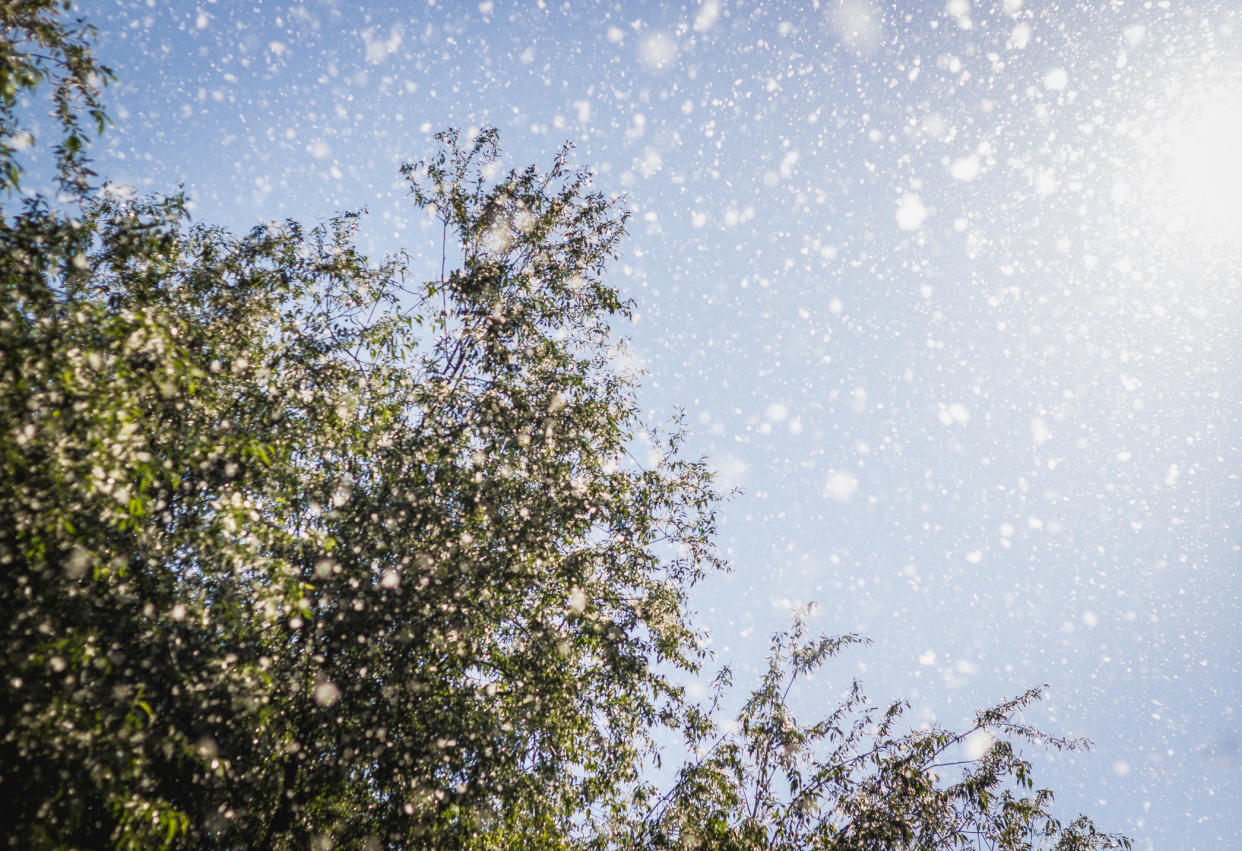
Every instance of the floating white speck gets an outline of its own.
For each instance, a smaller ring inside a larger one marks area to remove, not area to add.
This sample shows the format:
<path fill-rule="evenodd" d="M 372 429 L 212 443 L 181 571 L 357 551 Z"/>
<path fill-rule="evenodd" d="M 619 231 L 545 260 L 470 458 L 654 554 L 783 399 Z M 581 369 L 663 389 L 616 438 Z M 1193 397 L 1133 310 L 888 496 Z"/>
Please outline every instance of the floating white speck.
<path fill-rule="evenodd" d="M 375 28 L 369 28 L 362 31 L 361 35 L 364 41 L 366 61 L 370 64 L 378 64 L 397 52 L 403 41 L 403 25 L 399 23 L 385 36 Z"/>
<path fill-rule="evenodd" d="M 34 145 L 35 141 L 32 133 L 21 131 L 3 140 L 13 151 L 23 151 L 28 150 Z"/>
<path fill-rule="evenodd" d="M 970 761 L 982 759 L 993 743 L 994 738 L 987 730 L 976 730 L 966 737 L 964 744 L 965 757 Z"/>
<path fill-rule="evenodd" d="M 941 423 L 946 426 L 957 425 L 964 425 L 970 420 L 970 414 L 969 409 L 964 405 L 960 403 L 944 404 L 946 403 L 938 403 L 938 417 Z"/>
<path fill-rule="evenodd" d="M 657 32 L 644 39 L 639 48 L 639 60 L 643 66 L 652 71 L 663 71 L 670 67 L 675 60 L 678 52 L 677 43 L 671 35 L 661 32 Z"/>
<path fill-rule="evenodd" d="M 947 15 L 954 18 L 959 28 L 967 30 L 972 28 L 972 22 L 970 18 L 971 5 L 969 0 L 947 0 L 945 10 Z"/>
<path fill-rule="evenodd" d="M 897 225 L 900 229 L 909 231 L 918 230 L 928 215 L 928 211 L 918 195 L 907 193 L 900 198 L 897 205 L 896 218 Z"/>
<path fill-rule="evenodd" d="M 946 426 L 955 425 L 964 425 L 970 420 L 970 413 L 967 407 L 960 403 L 954 403 L 948 404 L 942 403 L 938 403 L 938 417 L 941 423 Z"/>
<path fill-rule="evenodd" d="M 727 491 L 742 484 L 748 470 L 748 466 L 744 460 L 732 455 L 727 455 L 719 461 L 716 471 L 716 478 L 723 489 Z"/>
<path fill-rule="evenodd" d="M 1031 34 L 1031 28 L 1029 24 L 1024 22 L 1020 22 L 1014 26 L 1007 42 L 1007 47 L 1011 49 L 1023 49 L 1028 45 Z"/>
<path fill-rule="evenodd" d="M 884 36 L 881 14 L 874 4 L 865 0 L 841 0 L 831 11 L 831 23 L 834 30 L 846 48 L 858 55 L 872 54 L 880 45 Z"/>
<path fill-rule="evenodd" d="M 1068 84 L 1068 74 L 1066 70 L 1062 68 L 1054 68 L 1047 72 L 1043 80 L 1043 84 L 1046 89 L 1050 91 L 1060 91 L 1065 89 Z"/>
<path fill-rule="evenodd" d="M 1180 475 L 1180 470 L 1177 464 L 1171 464 L 1166 473 L 1164 480 L 1165 485 L 1171 487 L 1175 485 Z"/>
<path fill-rule="evenodd" d="M 1032 439 L 1036 446 L 1040 446 L 1052 437 L 1052 431 L 1044 419 L 1036 417 L 1032 420 L 1030 426 Z"/>
<path fill-rule="evenodd" d="M 340 690 L 335 684 L 327 680 L 323 680 L 315 687 L 314 694 L 314 701 L 324 707 L 332 706 L 340 697 Z"/>
<path fill-rule="evenodd" d="M 827 475 L 824 487 L 824 494 L 827 498 L 842 502 L 848 501 L 855 493 L 859 484 L 857 477 L 847 471 L 831 470 Z"/>
<path fill-rule="evenodd" d="M 973 154 L 968 156 L 955 159 L 950 166 L 950 174 L 956 180 L 967 182 L 974 180 L 979 175 L 981 168 L 981 164 L 978 155 Z"/>
<path fill-rule="evenodd" d="M 712 28 L 720 16 L 720 3 L 716 0 L 705 0 L 701 4 L 693 22 L 693 27 L 696 32 L 704 32 Z"/>
<path fill-rule="evenodd" d="M 921 665 L 928 666 L 934 665 L 938 655 L 933 651 L 927 650 L 918 657 L 918 661 Z"/>
<path fill-rule="evenodd" d="M 644 177 L 649 177 L 653 175 L 661 169 L 663 165 L 662 157 L 658 150 L 653 147 L 648 146 L 644 150 L 640 166 L 640 170 Z"/>

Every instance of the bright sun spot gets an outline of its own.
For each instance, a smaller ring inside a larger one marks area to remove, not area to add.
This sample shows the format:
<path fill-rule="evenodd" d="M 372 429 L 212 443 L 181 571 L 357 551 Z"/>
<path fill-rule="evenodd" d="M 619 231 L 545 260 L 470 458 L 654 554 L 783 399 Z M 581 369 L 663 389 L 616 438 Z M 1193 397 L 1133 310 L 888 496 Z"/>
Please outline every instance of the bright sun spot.
<path fill-rule="evenodd" d="M 1168 225 L 1171 232 L 1216 239 L 1239 240 L 1242 233 L 1242 98 L 1232 96 L 1209 98 L 1178 118 L 1166 131 L 1172 210 Z"/>

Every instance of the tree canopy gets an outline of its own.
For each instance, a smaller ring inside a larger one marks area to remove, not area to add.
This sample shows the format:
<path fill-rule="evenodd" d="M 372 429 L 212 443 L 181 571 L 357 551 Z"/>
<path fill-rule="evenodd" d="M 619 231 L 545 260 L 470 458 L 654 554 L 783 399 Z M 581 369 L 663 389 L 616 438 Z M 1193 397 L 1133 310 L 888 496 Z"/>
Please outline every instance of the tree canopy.
<path fill-rule="evenodd" d="M 1050 817 L 1050 793 L 1034 792 L 1015 742 L 1074 743 L 1042 736 L 1015 719 L 1037 692 L 981 713 L 977 725 L 997 737 L 956 783 L 939 779 L 937 763 L 964 733 L 898 730 L 899 705 L 876 720 L 858 693 L 822 722 L 802 727 L 788 713 L 785 688 L 851 639 L 807 641 L 800 625 L 774 642 L 771 668 L 729 732 L 677 684 L 706 661 L 687 601 L 695 581 L 725 567 L 713 546 L 717 498 L 707 463 L 683 456 L 680 431 L 655 429 L 639 415 L 634 378 L 617 367 L 615 323 L 631 306 L 605 275 L 625 233 L 626 213 L 560 151 L 549 167 L 501 171 L 497 132 L 442 133 L 430 159 L 403 168 L 413 204 L 438 218 L 445 234 L 443 271 L 433 280 L 416 280 L 403 256 L 372 262 L 355 247 L 358 216 L 346 213 L 312 228 L 288 220 L 239 235 L 190 221 L 181 195 L 131 199 L 89 185 L 80 115 L 102 131 L 101 87 L 110 74 L 92 58 L 86 24 L 66 21 L 52 2 L 3 3 L 0 62 L 0 173 L 8 199 L 0 225 L 0 657 L 0 824 L 11 847 L 690 847 L 766 848 L 1117 847 L 1084 820 L 1063 827 Z M 22 190 L 20 99 L 48 89 L 63 138 L 54 151 L 59 199 Z M 666 790 L 646 773 L 661 727 L 682 732 L 692 757 Z"/>

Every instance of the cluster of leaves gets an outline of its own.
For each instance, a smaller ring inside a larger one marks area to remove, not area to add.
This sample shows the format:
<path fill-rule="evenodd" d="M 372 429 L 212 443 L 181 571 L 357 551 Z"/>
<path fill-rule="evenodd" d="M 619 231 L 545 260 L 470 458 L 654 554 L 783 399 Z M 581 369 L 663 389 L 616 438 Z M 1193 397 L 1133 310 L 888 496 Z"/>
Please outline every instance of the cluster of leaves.
<path fill-rule="evenodd" d="M 0 191 L 16 191 L 23 171 L 17 155 L 35 145 L 34 134 L 22 126 L 17 114 L 22 95 L 46 83 L 52 88 L 53 118 L 59 127 L 60 139 L 53 148 L 56 180 L 62 188 L 77 193 L 85 188 L 88 127 L 102 133 L 107 121 L 100 96 L 101 86 L 113 76 L 109 68 L 96 62 L 89 47 L 95 31 L 81 19 L 66 21 L 62 15 L 70 9 L 67 0 L 0 0 L 0 27 L 5 35 L 0 42 Z"/>
<path fill-rule="evenodd" d="M 800 677 L 841 646 L 792 634 L 776 643 L 772 669 L 743 710 L 738 731 L 714 742 L 714 712 L 689 704 L 673 676 L 698 670 L 704 657 L 686 606 L 693 582 L 722 565 L 712 546 L 716 499 L 706 465 L 681 457 L 678 436 L 648 428 L 638 416 L 632 378 L 617 369 L 612 322 L 630 308 L 603 275 L 624 234 L 626 215 L 561 154 L 549 168 L 501 172 L 495 130 L 465 140 L 449 131 L 432 160 L 405 168 L 414 203 L 443 223 L 446 262 L 437 280 L 413 283 L 403 257 L 372 263 L 355 249 L 356 216 L 344 215 L 309 230 L 291 221 L 238 235 L 190 222 L 181 196 L 131 201 L 88 187 L 76 110 L 103 124 L 98 87 L 108 75 L 90 56 L 84 24 L 63 24 L 49 2 L 4 3 L 0 124 L 10 141 L 20 133 L 19 102 L 47 83 L 66 140 L 58 150 L 58 202 L 32 193 L 0 217 L 0 836 L 12 847 L 635 847 L 945 847 L 985 837 L 1008 849 L 1051 836 L 1064 847 L 1103 848 L 1115 840 L 1051 821 L 1047 797 L 1019 798 L 999 788 L 1028 768 L 1000 738 L 958 785 L 939 784 L 935 760 L 958 739 L 945 731 L 895 735 L 896 710 L 873 729 L 869 715 L 844 727 L 857 698 L 816 726 L 798 727 L 785 708 L 781 676 Z M 681 729 L 699 754 L 662 796 L 642 774 L 660 726 Z M 1011 721 L 1034 693 L 980 716 L 979 728 L 1060 745 Z M 13 146 L 0 147 L 0 169 L 11 199 L 21 178 Z"/>

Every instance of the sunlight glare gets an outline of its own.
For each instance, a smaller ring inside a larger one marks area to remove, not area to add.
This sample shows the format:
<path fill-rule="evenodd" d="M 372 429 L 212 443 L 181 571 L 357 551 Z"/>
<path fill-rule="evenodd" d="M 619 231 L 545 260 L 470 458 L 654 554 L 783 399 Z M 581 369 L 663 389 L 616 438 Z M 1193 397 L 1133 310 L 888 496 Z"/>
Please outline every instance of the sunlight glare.
<path fill-rule="evenodd" d="M 1242 241 L 1242 126 L 1242 97 L 1213 97 L 1169 128 L 1168 135 L 1173 201 L 1169 227 L 1171 232 L 1188 232 L 1191 236 Z"/>

